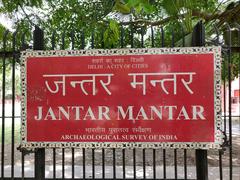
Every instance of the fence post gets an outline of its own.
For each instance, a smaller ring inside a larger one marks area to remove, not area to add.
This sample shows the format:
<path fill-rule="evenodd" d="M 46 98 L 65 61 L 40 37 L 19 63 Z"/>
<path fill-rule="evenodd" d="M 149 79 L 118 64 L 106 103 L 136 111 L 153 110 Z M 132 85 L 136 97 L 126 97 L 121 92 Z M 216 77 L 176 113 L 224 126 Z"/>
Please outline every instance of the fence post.
<path fill-rule="evenodd" d="M 201 150 L 197 149 L 196 152 L 196 170 L 197 180 L 208 180 L 208 165 L 207 154 L 207 150 Z M 194 28 L 192 36 L 192 46 L 204 46 L 205 44 L 205 28 L 201 20 Z"/>
<path fill-rule="evenodd" d="M 45 149 L 43 148 L 37 148 L 35 154 L 35 179 L 40 180 L 45 179 Z M 33 49 L 36 50 L 43 50 L 44 48 L 44 34 L 43 30 L 42 30 L 37 26 L 35 26 L 35 29 L 33 33 Z"/>

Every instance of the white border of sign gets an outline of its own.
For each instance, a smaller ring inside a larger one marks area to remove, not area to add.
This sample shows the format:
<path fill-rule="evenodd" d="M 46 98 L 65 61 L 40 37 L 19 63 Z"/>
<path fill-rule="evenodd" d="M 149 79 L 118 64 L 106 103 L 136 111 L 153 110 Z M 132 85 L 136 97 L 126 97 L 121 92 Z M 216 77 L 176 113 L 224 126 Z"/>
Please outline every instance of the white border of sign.
<path fill-rule="evenodd" d="M 181 47 L 179 48 L 155 48 L 133 49 L 104 49 L 82 50 L 67 50 L 37 51 L 29 50 L 21 52 L 21 82 L 22 86 L 21 113 L 22 117 L 21 130 L 21 147 L 26 149 L 43 148 L 157 148 L 167 148 L 200 149 L 220 149 L 223 142 L 223 134 L 221 129 L 222 125 L 221 114 L 221 47 Z M 215 117 L 215 142 L 211 143 L 207 142 L 198 142 L 194 143 L 184 142 L 158 142 L 160 143 L 152 142 L 96 142 L 27 142 L 27 128 L 26 117 L 27 113 L 26 102 L 26 94 L 27 89 L 26 78 L 26 62 L 28 57 L 52 57 L 75 56 L 98 56 L 102 55 L 106 56 L 115 55 L 133 55 L 166 54 L 207 54 L 209 53 L 214 54 L 214 89 L 215 97 L 214 101 Z"/>

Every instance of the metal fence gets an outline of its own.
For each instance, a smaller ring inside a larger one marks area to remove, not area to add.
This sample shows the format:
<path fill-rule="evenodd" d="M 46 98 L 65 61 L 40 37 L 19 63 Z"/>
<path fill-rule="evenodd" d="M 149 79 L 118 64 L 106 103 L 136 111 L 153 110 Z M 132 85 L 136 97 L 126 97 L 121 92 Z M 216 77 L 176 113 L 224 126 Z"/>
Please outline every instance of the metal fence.
<path fill-rule="evenodd" d="M 33 46 L 31 46 L 31 40 L 26 41 L 25 34 L 18 31 L 11 33 L 6 30 L 1 43 L 0 59 L 1 75 L 1 120 L 0 124 L 1 148 L 1 179 L 45 179 L 63 179 L 67 178 L 74 179 L 209 179 L 239 179 L 239 163 L 240 133 L 236 133 L 240 128 L 240 116 L 233 117 L 232 114 L 231 74 L 233 74 L 233 64 L 233 60 L 237 61 L 237 67 L 240 71 L 240 26 L 236 25 L 234 29 L 237 33 L 234 40 L 232 37 L 233 28 L 227 24 L 224 29 L 225 34 L 221 34 L 217 28 L 214 28 L 216 36 L 211 40 L 205 41 L 204 27 L 202 23 L 198 23 L 195 27 L 192 36 L 191 46 L 218 45 L 222 46 L 223 64 L 223 74 L 227 75 L 223 82 L 223 132 L 225 136 L 224 144 L 222 150 L 195 150 L 177 149 L 173 150 L 165 149 L 55 149 L 37 149 L 33 152 L 27 151 L 19 147 L 20 142 L 20 109 L 19 96 L 20 84 L 19 61 L 20 51 L 27 48 L 31 48 L 38 50 L 44 48 L 43 31 L 36 26 L 33 36 Z M 165 47 L 166 43 L 164 28 L 151 27 L 148 34 L 150 41 L 146 42 L 142 31 L 135 32 L 133 26 L 129 27 L 121 27 L 118 48 L 128 47 L 132 48 L 145 47 Z M 58 38 L 60 42 L 56 40 L 56 33 L 52 34 L 51 39 L 47 41 L 49 49 L 62 49 L 90 48 L 104 48 L 104 42 L 96 44 L 94 40 L 99 36 L 93 32 L 89 41 L 84 38 L 84 32 L 80 32 L 77 40 L 74 30 L 69 34 L 64 33 Z M 175 36 L 176 34 L 172 31 L 169 48 L 176 46 Z M 186 46 L 186 39 L 184 38 L 176 45 L 181 46 Z M 128 45 L 124 42 L 127 36 L 130 40 Z M 156 33 L 160 33 L 160 39 L 155 38 Z M 134 38 L 137 34 L 139 42 L 135 42 Z M 185 36 L 184 31 L 181 36 Z M 102 33 L 99 37 L 103 37 Z M 126 28 L 131 31 L 126 31 Z"/>

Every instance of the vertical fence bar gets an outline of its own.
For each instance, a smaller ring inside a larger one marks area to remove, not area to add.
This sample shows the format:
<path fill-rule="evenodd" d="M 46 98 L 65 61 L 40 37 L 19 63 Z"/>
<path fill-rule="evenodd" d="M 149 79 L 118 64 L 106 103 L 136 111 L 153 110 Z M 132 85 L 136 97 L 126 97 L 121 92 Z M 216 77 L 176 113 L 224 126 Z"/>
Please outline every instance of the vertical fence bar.
<path fill-rule="evenodd" d="M 166 179 L 166 149 L 163 149 L 163 179 Z"/>
<path fill-rule="evenodd" d="M 133 24 L 131 24 L 130 27 L 130 45 L 132 49 L 134 46 L 134 37 L 133 28 Z"/>
<path fill-rule="evenodd" d="M 136 150 L 134 147 L 133 152 L 133 178 L 136 179 Z"/>
<path fill-rule="evenodd" d="M 156 149 L 153 149 L 153 179 L 156 179 Z M 154 33 L 153 26 L 151 26 L 151 47 L 154 48 L 155 47 L 154 40 Z"/>
<path fill-rule="evenodd" d="M 177 178 L 177 149 L 174 149 L 174 174 L 176 180 Z M 172 35 L 171 43 L 171 47 L 175 47 L 175 34 L 173 30 L 172 29 L 171 37 Z"/>
<path fill-rule="evenodd" d="M 151 46 L 153 49 L 154 45 L 154 33 L 153 26 L 151 26 Z"/>
<path fill-rule="evenodd" d="M 92 179 L 95 179 L 95 149 L 92 149 Z M 91 36 L 91 47 L 93 50 L 95 46 L 94 43 L 95 42 L 94 35 L 94 31 L 92 31 Z"/>
<path fill-rule="evenodd" d="M 175 34 L 173 30 L 171 30 L 171 47 L 174 47 L 175 45 Z"/>
<path fill-rule="evenodd" d="M 75 34 L 73 30 L 72 30 L 70 34 L 71 42 L 71 49 L 74 50 L 75 46 Z"/>
<path fill-rule="evenodd" d="M 145 150 L 146 150 L 144 147 L 143 152 L 143 179 L 146 179 L 146 163 Z"/>
<path fill-rule="evenodd" d="M 156 179 L 156 149 L 153 149 L 153 179 Z"/>
<path fill-rule="evenodd" d="M 197 179 L 200 180 L 208 180 L 208 167 L 207 154 L 207 150 L 196 150 L 196 169 Z M 204 46 L 205 44 L 205 28 L 202 22 L 200 21 L 194 28 L 192 36 L 192 45 L 195 46 Z"/>
<path fill-rule="evenodd" d="M 231 77 L 232 71 L 231 66 L 232 68 L 231 55 L 231 48 L 232 44 L 231 39 L 232 38 L 231 33 L 231 28 L 229 24 L 227 22 L 226 24 L 227 28 L 227 32 L 228 44 L 227 43 L 228 49 L 228 53 L 227 57 L 228 63 L 228 103 L 229 119 L 228 123 L 229 129 L 229 180 L 232 180 L 232 161 L 232 111 L 232 107 L 231 90 L 232 90 L 231 83 Z"/>
<path fill-rule="evenodd" d="M 123 172 L 123 179 L 125 180 L 126 179 L 126 175 L 125 172 L 126 174 L 125 167 L 125 149 L 123 149 L 122 152 L 122 158 Z"/>
<path fill-rule="evenodd" d="M 85 148 L 82 149 L 83 161 L 83 179 L 85 180 L 86 175 L 86 171 L 85 164 L 86 166 L 85 161 Z"/>
<path fill-rule="evenodd" d="M 64 180 L 65 176 L 65 150 L 66 149 L 62 148 L 62 177 Z M 61 49 L 64 50 L 65 48 L 65 36 L 66 32 L 64 31 L 61 37 L 62 42 Z"/>
<path fill-rule="evenodd" d="M 45 177 L 45 149 L 43 148 L 37 148 L 35 154 L 35 179 L 40 180 L 44 179 Z M 42 30 L 37 26 L 35 26 L 35 29 L 33 33 L 33 49 L 36 50 L 43 50 L 44 48 L 44 34 L 43 30 Z"/>
<path fill-rule="evenodd" d="M 105 150 L 106 149 L 102 148 L 102 179 L 105 179 Z M 104 31 L 102 31 L 101 34 L 101 47 L 103 50 L 105 45 L 104 44 Z"/>
<path fill-rule="evenodd" d="M 10 31 L 5 31 L 3 38 L 3 50 L 4 52 L 2 70 L 2 136 L 1 156 L 1 178 L 4 178 L 4 160 L 5 148 L 4 150 L 5 142 L 5 93 L 6 77 L 6 46 L 7 36 L 9 32 Z"/>
<path fill-rule="evenodd" d="M 141 31 L 141 48 L 144 48 L 144 30 L 142 26 Z"/>
<path fill-rule="evenodd" d="M 174 149 L 174 169 L 175 179 L 178 179 L 177 174 L 178 174 L 177 171 L 177 149 Z"/>
<path fill-rule="evenodd" d="M 188 150 L 184 149 L 184 179 L 187 180 L 187 151 Z"/>
<path fill-rule="evenodd" d="M 95 149 L 92 149 L 92 179 L 95 179 Z"/>
<path fill-rule="evenodd" d="M 166 149 L 163 149 L 163 178 L 166 179 Z M 164 37 L 164 31 L 162 27 L 160 28 L 161 34 L 161 47 L 164 47 L 165 46 Z"/>
<path fill-rule="evenodd" d="M 64 50 L 65 48 L 65 38 L 66 32 L 64 31 L 61 37 L 61 42 L 62 42 L 61 46 L 61 50 Z"/>
<path fill-rule="evenodd" d="M 56 179 L 56 148 L 53 148 L 53 179 Z"/>
<path fill-rule="evenodd" d="M 85 47 L 85 35 L 83 30 L 82 29 L 81 36 L 81 49 L 84 49 Z"/>
<path fill-rule="evenodd" d="M 105 150 L 103 147 L 102 152 L 102 179 L 105 179 Z"/>
<path fill-rule="evenodd" d="M 56 179 L 56 148 L 53 148 L 53 179 Z M 51 49 L 54 50 L 55 48 L 55 38 L 56 32 L 55 30 L 52 34 L 51 41 Z"/>
<path fill-rule="evenodd" d="M 122 49 L 124 46 L 124 29 L 122 25 L 121 24 L 120 35 L 120 45 Z"/>
<path fill-rule="evenodd" d="M 92 31 L 91 36 L 91 47 L 93 50 L 95 46 L 94 45 L 94 39 L 95 41 L 94 36 L 94 31 Z"/>
<path fill-rule="evenodd" d="M 174 170 L 175 174 L 174 172 L 175 176 L 175 179 L 178 179 L 177 174 L 178 174 L 177 171 L 177 149 L 174 149 L 174 168 L 175 172 Z"/>
<path fill-rule="evenodd" d="M 25 167 L 24 169 L 25 156 L 24 152 L 21 152 L 21 178 L 24 179 L 25 175 Z"/>
<path fill-rule="evenodd" d="M 15 69 L 16 53 L 15 55 L 16 47 L 16 41 L 17 29 L 13 34 L 13 41 L 12 48 L 13 52 L 12 67 L 12 114 L 12 126 L 11 137 L 12 135 L 11 144 L 11 178 L 14 178 L 14 152 L 15 144 L 14 146 L 15 140 L 15 109 Z"/>
<path fill-rule="evenodd" d="M 136 178 L 136 150 L 134 147 L 133 152 L 133 176 L 135 180 Z M 131 24 L 130 27 L 130 43 L 132 49 L 134 46 L 134 37 L 133 28 L 133 24 Z"/>
<path fill-rule="evenodd" d="M 222 165 L 222 153 L 220 149 L 219 151 L 219 172 L 220 180 L 224 179 L 223 178 L 222 169 L 223 168 Z"/>
<path fill-rule="evenodd" d="M 55 30 L 52 34 L 51 39 L 51 49 L 54 50 L 55 48 L 55 42 L 56 44 L 55 40 L 56 42 L 55 35 L 56 37 L 56 32 Z"/>
<path fill-rule="evenodd" d="M 105 45 L 104 42 L 104 29 L 101 33 L 101 47 L 103 50 Z"/>
<path fill-rule="evenodd" d="M 187 180 L 187 149 L 184 149 L 184 158 L 183 156 L 184 162 L 184 179 Z M 185 47 L 186 46 L 185 41 L 185 34 L 183 26 L 182 28 L 182 38 L 183 36 L 182 42 L 182 46 Z"/>
<path fill-rule="evenodd" d="M 75 177 L 75 152 L 74 148 L 71 148 L 72 158 L 72 179 L 76 178 Z M 75 46 L 75 40 L 74 35 L 75 35 L 73 30 L 72 30 L 70 35 L 71 39 L 71 49 L 74 50 Z"/>
<path fill-rule="evenodd" d="M 113 148 L 113 179 L 116 179 L 116 150 L 117 149 Z"/>
<path fill-rule="evenodd" d="M 165 47 L 164 33 L 163 27 L 160 28 L 161 34 L 161 47 Z"/>
<path fill-rule="evenodd" d="M 86 166 L 85 160 L 85 156 L 86 158 L 85 153 L 85 148 L 82 148 L 82 162 L 83 160 L 82 164 L 84 164 L 82 166 L 83 170 L 82 168 L 83 172 L 83 180 L 85 180 L 86 176 L 86 171 L 85 164 Z M 85 47 L 85 35 L 83 30 L 82 29 L 81 36 L 81 49 L 84 49 Z"/>
<path fill-rule="evenodd" d="M 143 162 L 143 179 L 146 179 L 146 160 L 145 155 L 146 157 L 145 149 L 145 147 L 142 151 L 143 160 L 142 158 Z M 144 30 L 142 26 L 141 31 L 141 48 L 144 48 Z"/>

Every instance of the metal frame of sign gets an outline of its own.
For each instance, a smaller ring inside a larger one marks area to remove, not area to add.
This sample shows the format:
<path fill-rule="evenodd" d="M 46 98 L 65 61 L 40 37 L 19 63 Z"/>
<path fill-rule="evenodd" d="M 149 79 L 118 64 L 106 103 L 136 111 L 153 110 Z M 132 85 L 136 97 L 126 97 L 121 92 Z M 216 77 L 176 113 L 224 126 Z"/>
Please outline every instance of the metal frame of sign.
<path fill-rule="evenodd" d="M 29 50 L 21 52 L 21 82 L 22 88 L 21 111 L 22 120 L 21 123 L 21 147 L 26 149 L 43 148 L 157 148 L 167 148 L 200 149 L 220 149 L 223 142 L 223 134 L 221 128 L 222 124 L 221 121 L 221 47 L 182 47 L 180 48 L 155 48 L 133 49 L 104 49 L 82 50 L 67 50 L 37 51 Z M 52 57 L 75 56 L 98 56 L 121 55 L 138 55 L 161 54 L 199 54 L 214 53 L 214 94 L 215 132 L 215 142 L 196 142 L 192 143 L 186 142 L 143 142 L 27 142 L 27 111 L 26 104 L 27 100 L 26 93 L 27 95 L 26 64 L 27 58 L 32 57 Z"/>

